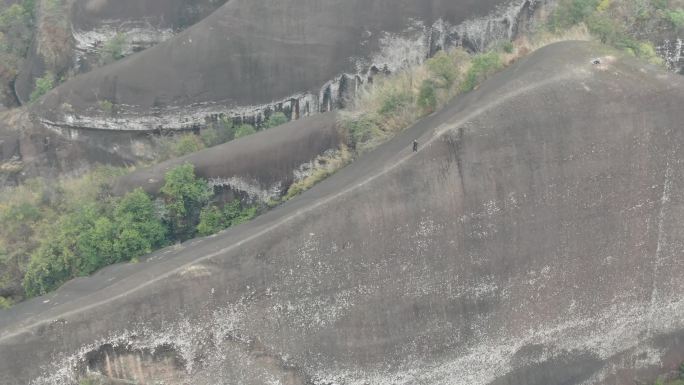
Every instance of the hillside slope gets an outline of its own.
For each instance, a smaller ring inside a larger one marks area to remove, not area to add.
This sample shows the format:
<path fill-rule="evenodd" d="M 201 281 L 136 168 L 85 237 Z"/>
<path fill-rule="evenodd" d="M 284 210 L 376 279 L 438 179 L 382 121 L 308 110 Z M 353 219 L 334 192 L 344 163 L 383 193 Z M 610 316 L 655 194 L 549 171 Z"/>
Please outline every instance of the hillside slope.
<path fill-rule="evenodd" d="M 203 19 L 227 0 L 57 0 L 53 1 L 38 1 L 36 36 L 14 87 L 17 98 L 27 104 L 38 79 L 50 72 L 58 78 L 68 78 L 91 70 L 116 59 L 105 57 L 106 45 L 119 35 L 122 40 L 118 46 L 116 56 L 129 55 L 171 38 L 177 33 Z"/>
<path fill-rule="evenodd" d="M 684 208 L 684 109 L 684 80 L 627 59 L 614 59 L 601 46 L 574 42 L 546 46 L 483 84 L 481 88 L 424 120 L 304 194 L 252 222 L 207 239 L 199 240 L 157 253 L 139 265 L 112 266 L 93 277 L 74 280 L 55 293 L 0 312 L 0 381 L 4 384 L 71 384 L 87 372 L 143 383 L 192 384 L 240 383 L 329 384 L 541 384 L 623 383 L 684 362 L 684 264 L 682 256 Z M 410 144 L 417 137 L 421 151 L 412 154 Z M 590 62 L 599 55 L 604 63 L 598 67 Z"/>
<path fill-rule="evenodd" d="M 297 116 L 330 109 L 346 91 L 353 90 L 357 82 L 376 71 L 395 69 L 407 63 L 422 61 L 431 52 L 449 42 L 462 41 L 467 45 L 478 47 L 497 39 L 510 37 L 541 1 L 533 0 L 440 1 L 411 0 L 398 3 L 392 0 L 356 1 L 271 0 L 263 1 L 236 0 L 228 2 L 204 20 L 168 41 L 114 64 L 73 79 L 54 90 L 33 110 L 46 126 L 116 130 L 181 129 L 203 124 L 208 116 L 221 113 L 248 118 L 257 117 L 269 108 L 287 108 Z M 115 114 L 99 108 L 102 101 L 113 103 Z M 507 5 L 498 12 L 497 6 Z M 478 18 L 478 22 L 463 23 Z"/>

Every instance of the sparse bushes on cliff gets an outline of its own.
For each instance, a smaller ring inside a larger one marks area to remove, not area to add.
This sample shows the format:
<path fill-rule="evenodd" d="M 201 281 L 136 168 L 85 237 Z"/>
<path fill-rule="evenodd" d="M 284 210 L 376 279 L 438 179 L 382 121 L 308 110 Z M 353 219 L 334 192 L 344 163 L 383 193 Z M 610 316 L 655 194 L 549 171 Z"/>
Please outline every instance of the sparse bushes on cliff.
<path fill-rule="evenodd" d="M 282 200 L 286 201 L 291 199 L 314 186 L 316 184 L 322 181 L 342 168 L 352 161 L 352 155 L 347 147 L 343 146 L 336 151 L 319 156 L 313 163 L 312 167 L 307 176 L 297 181 L 291 185 Z"/>
<path fill-rule="evenodd" d="M 360 91 L 349 108 L 341 113 L 341 125 L 346 131 L 350 147 L 358 152 L 365 152 L 390 138 L 397 132 L 409 126 L 421 117 L 434 111 L 460 92 L 470 91 L 485 78 L 503 67 L 504 63 L 498 50 L 478 55 L 470 55 L 461 49 L 455 49 L 451 51 L 439 53 L 420 66 L 404 70 L 389 77 L 380 76 Z"/>
<path fill-rule="evenodd" d="M 215 205 L 206 206 L 202 211 L 200 215 L 200 220 L 197 227 L 198 235 L 203 236 L 214 234 L 230 227 L 235 226 L 248 221 L 255 217 L 257 213 L 257 206 L 244 206 L 240 200 L 235 200 L 228 204 L 222 209 Z"/>
<path fill-rule="evenodd" d="M 461 89 L 466 92 L 474 89 L 475 87 L 489 76 L 499 70 L 503 67 L 503 63 L 499 54 L 495 52 L 486 53 L 475 55 L 472 60 L 471 66 L 465 75 L 465 78 L 462 84 Z"/>
<path fill-rule="evenodd" d="M 417 101 L 419 107 L 422 108 L 425 113 L 430 113 L 434 111 L 437 107 L 438 100 L 437 99 L 436 87 L 433 81 L 426 79 L 421 85 Z"/>
<path fill-rule="evenodd" d="M 235 128 L 235 132 L 234 137 L 236 139 L 250 135 L 256 133 L 256 129 L 251 125 L 247 124 L 243 124 Z"/>
<path fill-rule="evenodd" d="M 35 102 L 41 97 L 54 88 L 55 84 L 55 75 L 49 72 L 42 77 L 35 79 L 35 86 L 30 96 L 30 102 Z"/>
<path fill-rule="evenodd" d="M 72 184 L 64 183 L 54 193 L 36 188 L 34 197 L 19 197 L 17 203 L 7 198 L 8 207 L 0 207 L 2 219 L 11 219 L 10 226 L 0 229 L 0 266 L 11 272 L 15 281 L 0 283 L 0 293 L 21 301 L 23 295 L 36 296 L 52 291 L 71 278 L 90 274 L 101 268 L 115 263 L 133 261 L 168 244 L 189 239 L 198 235 L 208 235 L 251 219 L 258 213 L 258 207 L 245 205 L 238 199 L 222 208 L 218 203 L 210 203 L 215 194 L 206 181 L 196 176 L 192 165 L 184 164 L 169 171 L 165 177 L 165 183 L 156 201 L 139 188 L 121 197 L 113 197 L 108 193 L 113 176 L 121 173 L 112 169 L 105 169 Z M 23 287 L 24 293 L 16 293 L 16 285 Z M 8 300 L 0 304 L 4 306 L 12 302 Z M 20 235 L 26 239 L 14 239 Z"/>
<path fill-rule="evenodd" d="M 684 27 L 684 11 L 677 1 L 657 0 L 636 2 L 632 0 L 561 0 L 549 18 L 548 25 L 552 31 L 559 32 L 576 25 L 584 23 L 592 34 L 602 42 L 659 65 L 662 61 L 657 57 L 652 43 L 643 38 L 653 31 L 661 31 L 673 28 L 680 29 Z"/>
<path fill-rule="evenodd" d="M 275 112 L 267 119 L 263 126 L 264 129 L 268 129 L 287 123 L 289 120 L 287 116 L 282 112 Z"/>
<path fill-rule="evenodd" d="M 103 44 L 102 50 L 100 52 L 100 61 L 101 65 L 105 65 L 121 59 L 125 57 L 126 50 L 127 40 L 126 36 L 122 33 L 118 33 Z"/>
<path fill-rule="evenodd" d="M 459 71 L 453 58 L 446 53 L 440 50 L 433 58 L 431 58 L 425 62 L 429 71 L 442 88 L 451 88 L 455 81 L 457 81 L 460 75 Z"/>

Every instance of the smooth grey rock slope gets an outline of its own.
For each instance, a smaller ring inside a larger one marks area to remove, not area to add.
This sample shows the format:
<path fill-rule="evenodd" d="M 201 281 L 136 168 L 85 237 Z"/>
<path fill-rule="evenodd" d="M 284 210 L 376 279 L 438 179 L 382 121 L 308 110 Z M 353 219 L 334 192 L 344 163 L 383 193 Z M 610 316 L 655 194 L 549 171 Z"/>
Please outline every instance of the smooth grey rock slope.
<path fill-rule="evenodd" d="M 684 128 L 684 80 L 625 58 L 611 58 L 602 46 L 573 42 L 553 45 L 536 52 L 406 132 L 294 200 L 248 224 L 156 254 L 141 264 L 110 267 L 92 277 L 73 281 L 54 294 L 0 312 L 0 382 L 7 385 L 75 383 L 77 374 L 90 371 L 121 379 L 172 384 L 536 384 L 627 383 L 684 361 L 684 261 L 682 257 L 684 241 Z M 415 137 L 422 143 L 419 153 L 413 155 L 409 145 Z M 604 65 L 592 66 L 589 59 L 602 56 Z"/>
<path fill-rule="evenodd" d="M 274 111 L 283 111 L 295 119 L 343 105 L 359 84 L 368 81 L 378 71 L 392 71 L 423 60 L 440 48 L 460 43 L 476 51 L 499 39 L 509 39 L 528 26 L 546 0 L 427 1 L 421 0 L 396 1 L 390 0 L 356 1 L 324 0 L 248 1 L 237 0 L 228 2 L 199 23 L 164 42 L 127 58 L 69 80 L 26 109 L 20 121 L 0 117 L 0 140 L 4 149 L 0 156 L 0 165 L 19 162 L 23 167 L 19 173 L 0 175 L 12 183 L 35 176 L 56 175 L 81 171 L 96 163 L 125 164 L 148 159 L 155 149 L 148 136 L 164 130 L 196 130 L 224 116 L 259 124 Z M 121 27 L 132 28 L 151 19 L 151 27 L 168 28 L 177 24 L 189 4 L 184 0 L 145 0 L 129 6 L 129 1 L 78 0 L 73 3 L 73 44 L 82 45 L 86 56 L 91 56 L 88 45 L 112 33 L 118 19 L 133 20 Z M 32 79 L 44 73 L 41 58 L 32 61 L 25 75 Z M 28 96 L 33 80 L 20 80 L 18 86 Z M 71 50 L 63 49 L 60 61 L 73 63 Z M 195 4 L 203 10 L 221 2 L 204 0 Z"/>
<path fill-rule="evenodd" d="M 36 40 L 32 46 L 25 64 L 15 83 L 15 92 L 18 99 L 25 103 L 29 101 L 36 79 L 45 75 L 49 71 L 59 77 L 87 72 L 101 65 L 100 56 L 104 45 L 118 34 L 123 36 L 125 42 L 122 46 L 122 53 L 126 55 L 148 48 L 160 42 L 170 39 L 177 33 L 202 19 L 223 4 L 227 0 L 60 0 L 52 2 L 54 8 L 46 12 L 59 14 L 60 22 L 66 25 L 66 41 L 57 41 L 53 43 L 65 45 L 66 49 L 61 49 L 56 58 L 47 58 L 45 52 L 49 47 L 39 47 L 40 44 L 49 44 L 50 40 L 45 38 L 44 34 L 55 33 L 54 29 L 37 27 Z M 48 1 L 37 1 L 40 15 Z"/>
<path fill-rule="evenodd" d="M 337 125 L 337 115 L 331 112 L 313 116 L 309 118 L 290 122 L 274 128 L 176 159 L 172 159 L 150 167 L 142 169 L 118 179 L 113 188 L 113 194 L 122 195 L 136 188 L 141 187 L 150 194 L 158 194 L 164 182 L 164 174 L 180 164 L 189 163 L 193 165 L 198 176 L 210 181 L 211 185 L 223 188 L 266 204 L 272 199 L 278 199 L 294 182 L 298 181 L 298 173 L 307 176 L 319 156 L 337 151 L 345 140 Z"/>
<path fill-rule="evenodd" d="M 234 0 L 228 2 L 204 20 L 168 41 L 114 64 L 75 78 L 54 90 L 33 109 L 43 124 L 53 128 L 65 127 L 112 130 L 128 130 L 181 129 L 204 124 L 206 118 L 220 113 L 258 119 L 268 109 L 286 108 L 298 116 L 329 109 L 373 71 L 392 70 L 409 63 L 422 61 L 438 48 L 460 42 L 475 49 L 484 47 L 494 40 L 511 38 L 544 0 L 443 1 L 439 0 L 354 0 L 350 1 L 328 0 Z M 102 110 L 99 104 L 103 101 L 114 103 L 116 113 Z"/>

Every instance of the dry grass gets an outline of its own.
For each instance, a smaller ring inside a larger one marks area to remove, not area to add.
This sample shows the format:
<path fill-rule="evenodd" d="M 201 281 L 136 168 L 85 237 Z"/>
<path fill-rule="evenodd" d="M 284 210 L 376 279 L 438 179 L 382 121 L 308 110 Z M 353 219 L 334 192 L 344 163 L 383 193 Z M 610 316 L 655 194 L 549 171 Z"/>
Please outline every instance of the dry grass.
<path fill-rule="evenodd" d="M 512 53 L 504 55 L 504 60 L 509 63 L 527 55 L 539 49 L 554 43 L 565 41 L 592 41 L 596 40 L 590 33 L 586 25 L 580 24 L 558 33 L 553 33 L 545 30 L 541 30 L 529 35 L 520 37 L 513 42 L 514 50 Z"/>
<path fill-rule="evenodd" d="M 352 158 L 352 154 L 347 147 L 343 145 L 343 146 L 332 154 L 318 156 L 314 162 L 314 166 L 308 176 L 292 184 L 289 189 L 283 200 L 289 200 L 314 186 L 351 162 Z"/>

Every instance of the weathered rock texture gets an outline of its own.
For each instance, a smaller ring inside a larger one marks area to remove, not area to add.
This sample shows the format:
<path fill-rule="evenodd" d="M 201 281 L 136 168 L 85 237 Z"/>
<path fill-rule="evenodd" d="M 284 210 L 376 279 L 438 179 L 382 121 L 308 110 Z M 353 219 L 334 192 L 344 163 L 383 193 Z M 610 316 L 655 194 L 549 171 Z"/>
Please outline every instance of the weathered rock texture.
<path fill-rule="evenodd" d="M 172 37 L 177 33 L 202 19 L 223 4 L 227 0 L 55 0 L 38 0 L 37 26 L 35 39 L 23 69 L 16 81 L 15 90 L 17 97 L 24 103 L 28 102 L 37 78 L 44 76 L 49 71 L 59 77 L 74 76 L 100 66 L 101 53 L 105 44 L 120 33 L 124 38 L 122 53 L 126 55 L 143 50 Z"/>
<path fill-rule="evenodd" d="M 21 122 L 0 119 L 0 135 L 15 147 L 10 157 L 0 157 L 0 163 L 16 163 L 16 158 L 23 166 L 21 173 L 1 174 L 3 179 L 14 180 L 40 175 L 59 174 L 75 171 L 71 166 L 104 161 L 120 164 L 145 159 L 152 150 L 146 135 L 164 130 L 187 130 L 200 128 L 223 116 L 258 123 L 274 111 L 282 111 L 295 119 L 343 105 L 359 84 L 367 81 L 380 71 L 393 71 L 424 60 L 438 49 L 461 44 L 473 50 L 482 49 L 493 42 L 515 36 L 530 25 L 535 14 L 547 0 L 428 1 L 411 0 L 398 3 L 389 0 L 359 1 L 326 0 L 248 1 L 229 1 L 201 22 L 160 44 L 112 64 L 69 80 L 29 107 Z M 101 40 L 95 32 L 122 18 L 150 20 L 161 28 L 170 28 L 181 21 L 187 2 L 179 0 L 146 0 L 128 8 L 129 2 L 93 0 L 66 0 L 56 3 L 73 10 L 69 15 L 71 30 L 62 28 L 63 20 L 53 18 L 52 23 L 62 33 L 74 35 L 66 39 L 52 38 L 70 47 L 55 49 L 54 44 L 36 45 L 48 50 L 52 67 L 66 68 L 74 62 L 73 53 L 80 52 L 87 57 L 95 55 L 89 47 Z M 25 79 L 18 82 L 18 93 L 26 98 L 36 77 L 45 73 L 43 55 L 33 56 Z M 22 148 L 38 149 L 48 135 L 56 138 L 50 142 L 65 144 L 56 148 L 57 157 L 47 160 L 48 154 L 30 151 L 25 155 Z M 195 4 L 202 10 L 221 3 L 207 0 Z M 91 155 L 85 158 L 75 158 L 74 153 Z M 160 11 L 157 16 L 147 19 L 155 11 Z"/>
<path fill-rule="evenodd" d="M 684 219 L 684 79 L 625 59 L 613 59 L 600 47 L 582 43 L 561 43 L 540 50 L 490 80 L 479 89 L 425 120 L 299 197 L 245 225 L 154 254 L 141 264 L 110 267 L 92 277 L 73 281 L 54 294 L 28 302 L 0 314 L 0 382 L 4 384 L 70 384 L 86 372 L 143 383 L 196 384 L 238 383 L 247 384 L 537 384 L 626 383 L 677 365 L 684 359 L 684 234 L 681 224 Z M 421 150 L 413 155 L 409 145 L 417 137 Z M 604 64 L 594 67 L 589 59 L 601 56 Z"/>
<path fill-rule="evenodd" d="M 211 148 L 140 170 L 119 179 L 115 184 L 113 194 L 123 194 L 140 186 L 150 194 L 157 194 L 163 185 L 165 173 L 174 167 L 186 163 L 193 164 L 197 175 L 210 181 L 211 185 L 231 191 L 251 200 L 267 203 L 272 199 L 280 198 L 293 182 L 310 171 L 311 165 L 319 156 L 337 151 L 345 141 L 336 124 L 336 114 L 331 112 L 317 115 L 304 119 L 295 121 Z"/>
<path fill-rule="evenodd" d="M 360 83 L 377 71 L 397 69 L 426 59 L 433 51 L 446 45 L 462 44 L 479 50 L 493 41 L 513 37 L 543 1 L 534 0 L 440 1 L 411 0 L 399 2 L 388 0 L 361 1 L 317 0 L 269 0 L 263 1 L 235 0 L 227 3 L 201 22 L 170 40 L 114 64 L 78 77 L 55 89 L 34 108 L 35 113 L 46 126 L 114 130 L 186 129 L 203 123 L 212 115 L 223 114 L 256 119 L 270 109 L 285 109 L 297 116 L 329 110 Z M 115 114 L 101 108 L 102 101 L 115 104 Z"/>

